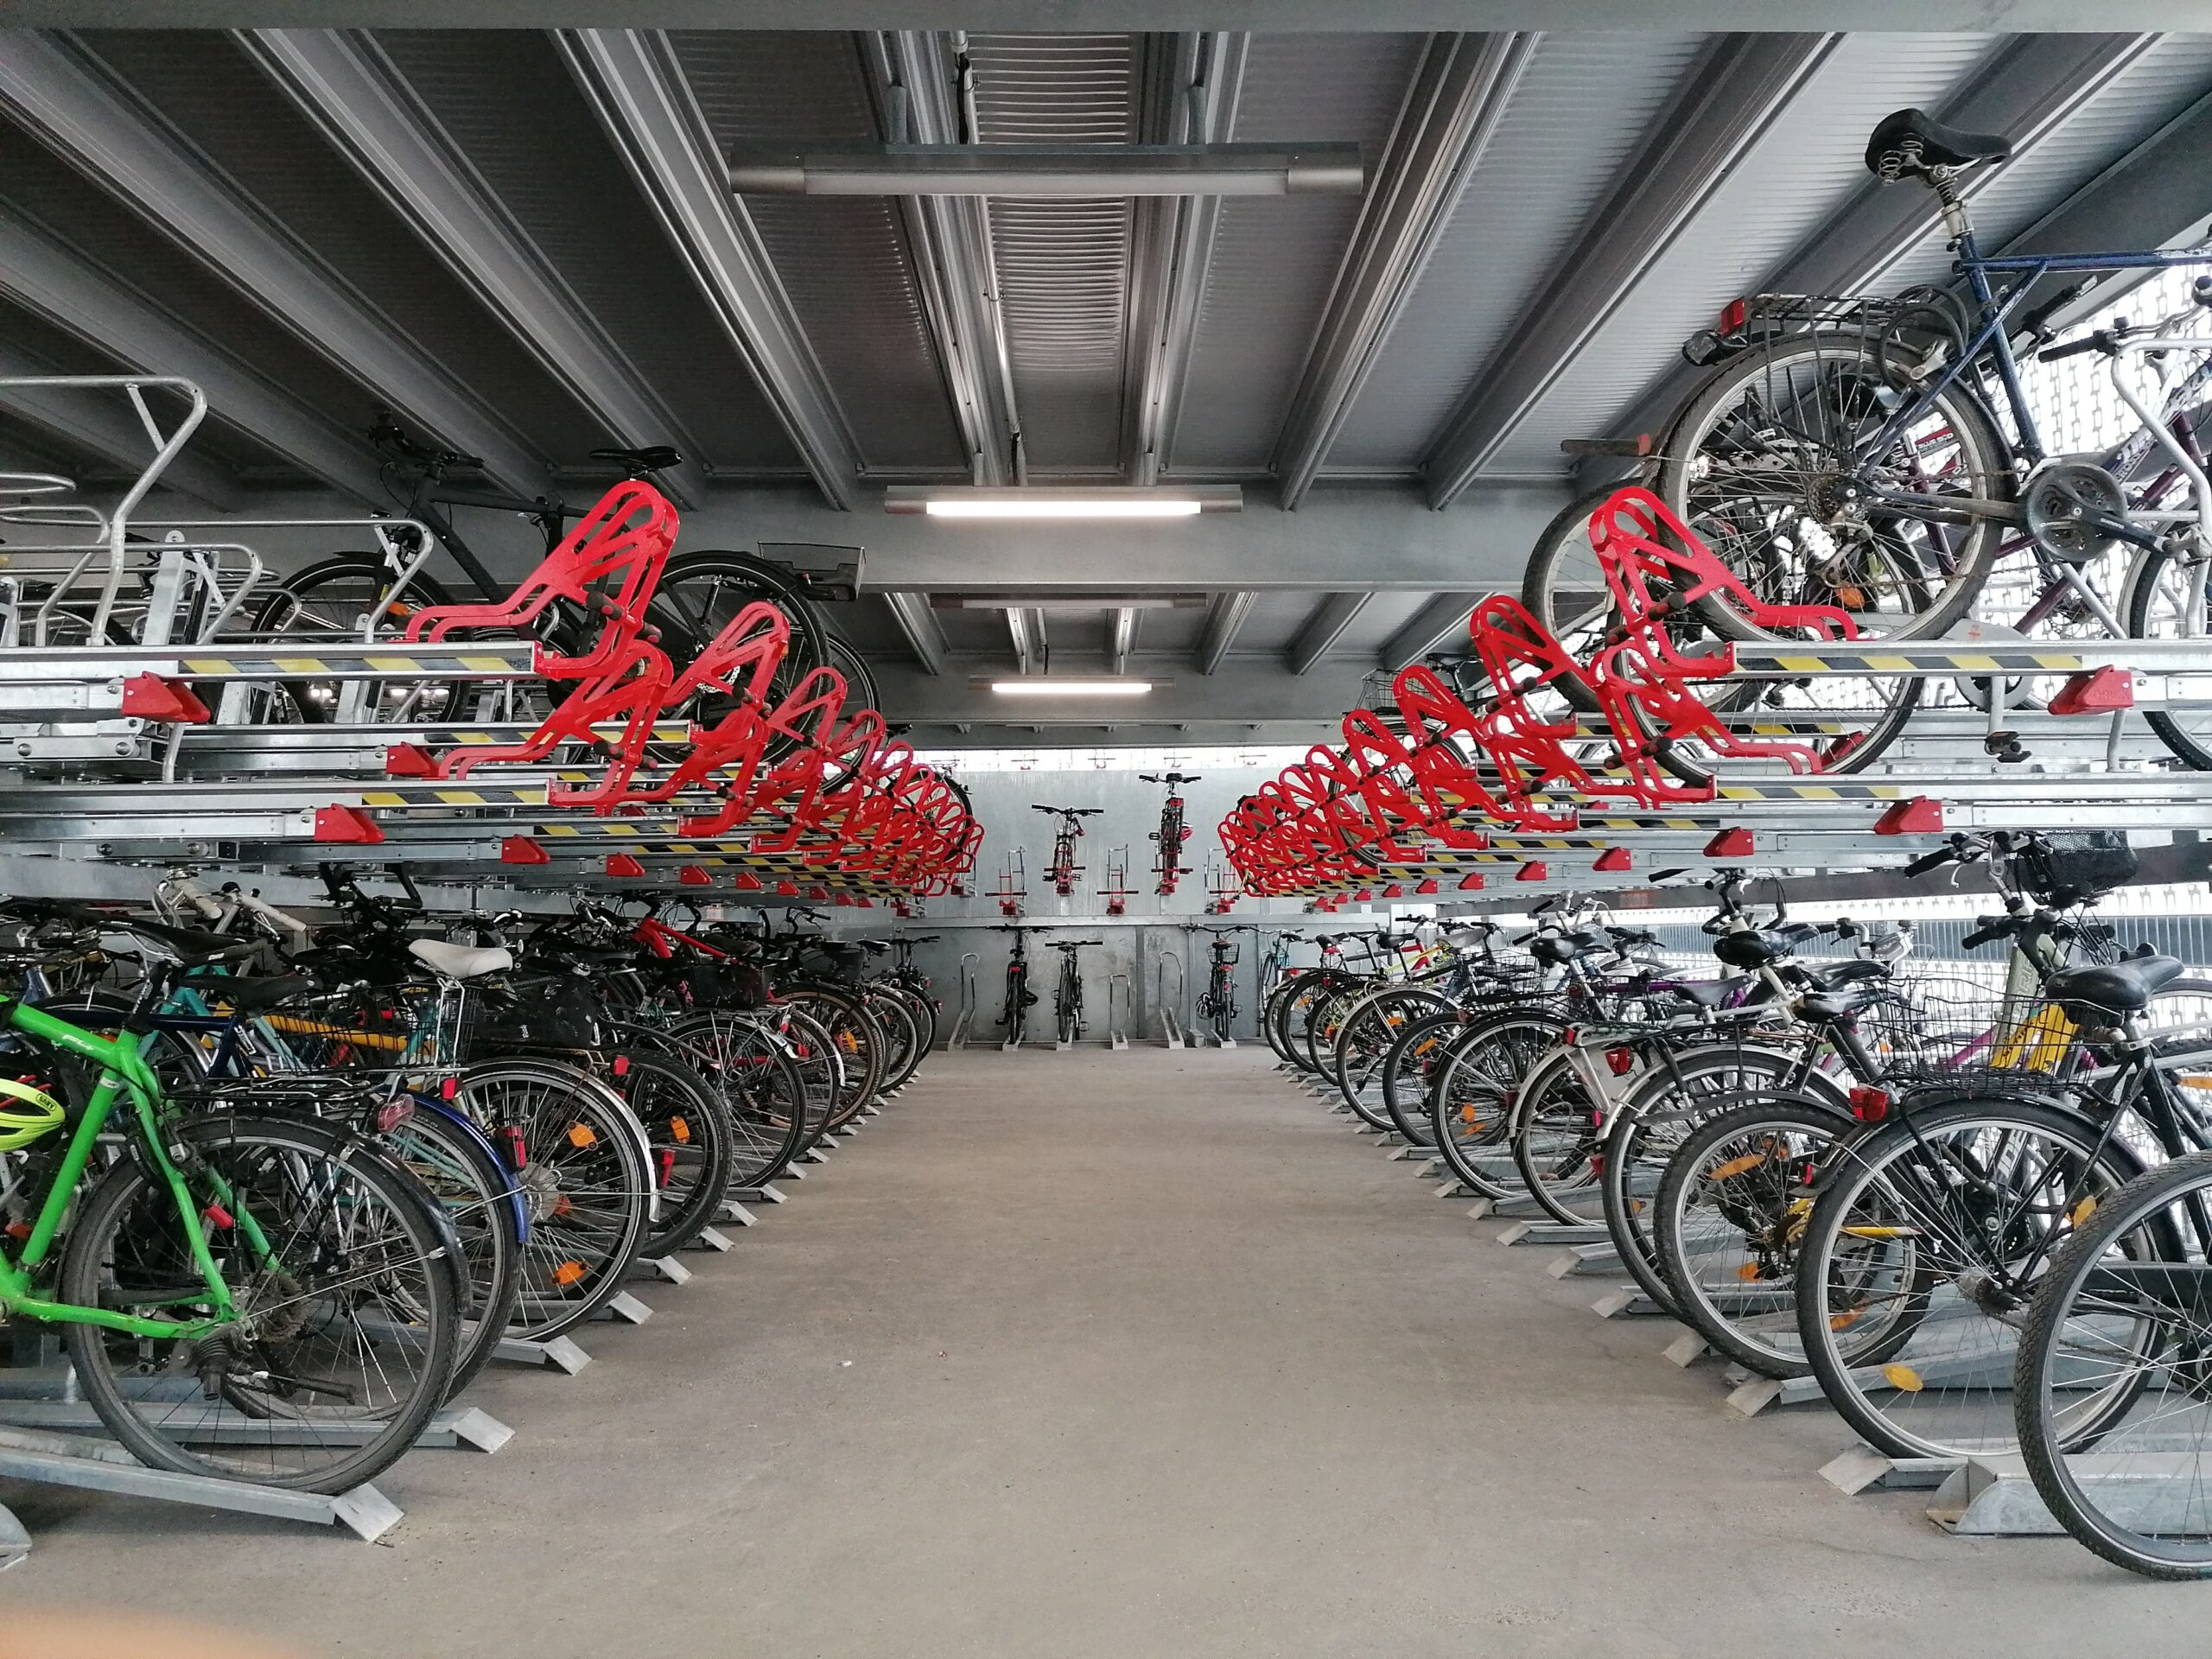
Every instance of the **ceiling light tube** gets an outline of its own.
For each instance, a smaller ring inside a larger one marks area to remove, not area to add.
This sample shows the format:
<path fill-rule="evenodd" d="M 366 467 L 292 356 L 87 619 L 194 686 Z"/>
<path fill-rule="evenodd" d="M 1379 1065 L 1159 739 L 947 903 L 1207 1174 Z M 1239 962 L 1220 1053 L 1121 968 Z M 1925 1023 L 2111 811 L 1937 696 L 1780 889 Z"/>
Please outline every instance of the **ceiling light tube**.
<path fill-rule="evenodd" d="M 1147 695 L 1154 689 L 1153 681 L 1116 679 L 1082 680 L 1027 677 L 994 680 L 989 687 L 995 695 L 1014 697 L 1099 697 L 1124 698 Z"/>
<path fill-rule="evenodd" d="M 918 514 L 949 519 L 989 520 L 1059 519 L 1128 520 L 1185 518 L 1208 512 L 1242 511 L 1242 490 L 1236 486 L 893 486 L 885 491 L 884 510 L 890 514 Z"/>

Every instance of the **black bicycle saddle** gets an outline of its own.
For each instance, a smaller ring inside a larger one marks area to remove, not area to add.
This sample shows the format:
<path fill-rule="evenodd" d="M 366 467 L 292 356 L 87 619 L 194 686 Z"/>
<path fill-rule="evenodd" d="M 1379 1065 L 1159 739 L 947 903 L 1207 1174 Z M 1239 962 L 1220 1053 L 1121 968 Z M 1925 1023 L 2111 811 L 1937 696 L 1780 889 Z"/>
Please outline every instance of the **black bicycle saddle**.
<path fill-rule="evenodd" d="M 2127 957 L 2115 963 L 2074 968 L 2050 976 L 2044 988 L 2045 994 L 2080 1024 L 2102 1023 L 2096 1016 L 2137 1014 L 2147 1007 L 2152 995 L 2183 974 L 2185 964 L 2174 957 L 2151 954 Z"/>
<path fill-rule="evenodd" d="M 1885 118 L 1873 130 L 1865 156 L 1869 170 L 1888 180 L 1903 172 L 1935 166 L 1958 167 L 2009 157 L 2012 142 L 1999 135 L 1972 132 L 1941 123 L 1917 108 L 1908 108 Z"/>
<path fill-rule="evenodd" d="M 599 448 L 589 452 L 591 458 L 615 461 L 633 479 L 646 474 L 663 471 L 681 464 L 684 457 L 671 446 L 659 445 L 636 448 Z"/>

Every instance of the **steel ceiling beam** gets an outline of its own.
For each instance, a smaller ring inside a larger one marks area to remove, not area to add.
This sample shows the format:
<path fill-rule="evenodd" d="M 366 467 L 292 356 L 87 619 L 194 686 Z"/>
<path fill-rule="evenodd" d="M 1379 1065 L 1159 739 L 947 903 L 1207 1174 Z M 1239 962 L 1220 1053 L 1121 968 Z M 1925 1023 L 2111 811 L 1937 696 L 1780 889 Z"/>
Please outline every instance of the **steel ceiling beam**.
<path fill-rule="evenodd" d="M 1049 670 L 1049 644 L 1046 633 L 1045 613 L 1040 608 L 1010 607 L 1006 613 L 1011 648 L 1019 672 L 1024 675 L 1042 675 Z"/>
<path fill-rule="evenodd" d="M 917 288 L 976 484 L 1013 485 L 1022 477 L 1020 423 L 1002 314 L 999 309 L 986 202 L 976 197 L 906 198 L 898 201 L 914 265 Z M 908 30 L 866 34 L 860 38 L 878 100 L 878 124 L 889 142 L 958 143 L 966 132 L 957 95 L 957 72 L 950 41 L 940 34 Z"/>
<path fill-rule="evenodd" d="M 1295 508 L 1311 486 L 1446 229 L 1534 53 L 1536 35 L 1440 34 L 1431 37 L 1375 175 L 1277 443 L 1273 463 L 1286 508 Z"/>
<path fill-rule="evenodd" d="M 428 353 L 310 258 L 211 165 L 184 145 L 70 40 L 13 29 L 0 35 L 0 105 L 47 146 L 101 186 L 416 424 L 455 448 L 484 457 L 486 474 L 499 486 L 526 495 L 547 488 L 546 461 L 511 426 Z"/>
<path fill-rule="evenodd" d="M 1141 615 L 1141 610 L 1134 607 L 1121 607 L 1110 612 L 1106 656 L 1109 673 L 1117 676 L 1126 673 L 1138 639 Z"/>
<path fill-rule="evenodd" d="M 360 438 L 296 401 L 109 276 L 105 270 L 32 221 L 0 208 L 0 293 L 138 371 L 186 378 L 201 387 L 213 413 L 301 470 L 362 502 L 386 505 L 374 452 Z"/>
<path fill-rule="evenodd" d="M 2198 230 L 2212 213 L 2212 175 L 2208 175 L 2206 158 L 2212 157 L 2212 93 L 2208 93 L 2005 244 L 2004 254 L 2098 248 L 2163 247 Z"/>
<path fill-rule="evenodd" d="M 750 215 L 727 188 L 727 171 L 668 39 L 656 30 L 557 29 L 552 38 L 680 258 L 729 339 L 747 362 L 823 498 L 840 510 L 852 507 L 861 467 L 858 447 Z"/>
<path fill-rule="evenodd" d="M 1381 666 L 1393 673 L 1421 660 L 1458 634 L 1464 634 L 1471 611 L 1483 594 L 1462 593 L 1444 593 L 1434 595 L 1385 642 L 1377 657 Z"/>
<path fill-rule="evenodd" d="M 924 671 L 932 676 L 942 675 L 950 645 L 935 618 L 927 594 L 910 592 L 888 592 L 882 596 L 915 658 Z"/>
<path fill-rule="evenodd" d="M 238 32 L 237 41 L 337 150 L 575 401 L 604 424 L 609 446 L 640 447 L 679 442 L 689 458 L 659 475 L 684 506 L 703 501 L 709 480 L 691 440 L 488 188 L 372 36 L 355 30 L 273 29 Z"/>
<path fill-rule="evenodd" d="M 1193 660 L 1200 674 L 1211 676 L 1217 672 L 1250 612 L 1258 594 L 1251 590 L 1224 592 L 1214 600 Z"/>
<path fill-rule="evenodd" d="M 1176 200 L 1149 199 L 1135 203 L 1122 430 L 1123 476 L 1137 486 L 1154 485 L 1171 454 L 1219 220 L 1219 197 L 1201 196 Z M 1233 130 L 1250 36 L 1239 31 L 1153 36 L 1146 58 L 1139 126 L 1147 138 L 1198 143 L 1224 142 Z"/>
<path fill-rule="evenodd" d="M 1284 663 L 1291 674 L 1304 676 L 1328 652 L 1375 596 L 1370 592 L 1335 592 L 1325 595 L 1293 639 L 1285 652 Z"/>
<path fill-rule="evenodd" d="M 1432 446 L 1424 465 L 1432 506 L 1446 506 L 1468 487 L 1542 398 L 1573 367 L 1597 333 L 1628 298 L 1643 276 L 1676 245 L 1806 81 L 1828 57 L 1839 37 L 1827 33 L 1725 35 L 1708 51 L 1640 152 L 1637 166 L 1596 213 L 1577 244 L 1547 282 L 1515 330 L 1482 370 Z"/>
<path fill-rule="evenodd" d="M 134 476 L 142 473 L 156 454 L 156 445 L 121 391 L 0 385 L 0 408 L 63 445 Z M 246 504 L 242 482 L 226 467 L 188 445 L 162 471 L 160 484 L 220 512 L 236 512 Z M 8 340 L 0 340 L 0 379 L 52 376 L 67 372 Z"/>

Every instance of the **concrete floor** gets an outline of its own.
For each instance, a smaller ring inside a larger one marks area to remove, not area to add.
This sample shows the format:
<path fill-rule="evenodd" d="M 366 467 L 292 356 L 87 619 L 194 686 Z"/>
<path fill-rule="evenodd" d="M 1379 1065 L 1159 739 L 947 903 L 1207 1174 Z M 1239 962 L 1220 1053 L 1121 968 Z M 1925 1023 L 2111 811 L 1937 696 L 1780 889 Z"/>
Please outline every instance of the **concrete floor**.
<path fill-rule="evenodd" d="M 310 1529 L 0 1484 L 39 1542 L 29 1564 L 0 1580 L 0 1634 L 10 1605 L 88 1602 L 228 1620 L 327 1655 L 591 1659 L 649 1652 L 793 1656 L 1691 1655 L 2202 1653 L 2212 1586 L 2157 1586 L 2107 1568 L 2068 1541 L 1966 1542 L 1936 1532 L 1911 1494 L 1844 1498 L 1815 1473 L 1849 1438 L 1824 1410 L 1745 1420 L 1724 1409 L 1716 1378 L 1659 1359 L 1673 1326 L 1592 1317 L 1597 1281 L 1554 1281 L 1541 1253 L 1513 1250 L 1287 1084 L 1253 1051 L 938 1056 L 920 1084 L 685 1287 L 647 1291 L 656 1319 L 588 1338 L 599 1361 L 576 1378 L 504 1371 L 481 1387 L 481 1402 L 519 1431 L 501 1453 L 419 1452 L 381 1483 L 410 1513 L 385 1548 Z"/>

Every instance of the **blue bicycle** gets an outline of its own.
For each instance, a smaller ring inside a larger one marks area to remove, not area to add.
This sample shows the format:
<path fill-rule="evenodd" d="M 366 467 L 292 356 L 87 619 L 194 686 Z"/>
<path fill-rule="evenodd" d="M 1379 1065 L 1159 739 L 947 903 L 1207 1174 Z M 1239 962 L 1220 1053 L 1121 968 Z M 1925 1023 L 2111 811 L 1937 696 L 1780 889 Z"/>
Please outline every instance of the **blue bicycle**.
<path fill-rule="evenodd" d="M 2001 560 L 2025 556 L 1981 608 L 2005 632 L 2141 637 L 2203 634 L 2212 517 L 2201 435 L 2212 422 L 2212 249 L 1986 256 L 1978 246 L 1961 181 L 2010 154 L 2005 138 L 1957 130 L 1909 109 L 1880 122 L 1866 149 L 1867 167 L 1886 183 L 1916 180 L 1937 196 L 1960 287 L 1918 289 L 1892 298 L 1760 296 L 1730 305 L 1717 331 L 1694 342 L 1719 368 L 1682 409 L 1665 442 L 1656 486 L 1664 499 L 1763 600 L 1840 605 L 1872 632 L 1899 639 L 1942 635 L 1981 601 Z M 2139 319 L 2062 340 L 2053 321 L 2124 295 Z M 1701 620 L 1725 638 L 1771 639 L 1718 594 L 1695 602 Z M 2159 734 L 2189 766 L 2212 769 L 2212 733 L 2194 734 L 2160 716 Z M 2112 388 L 2050 381 L 2082 368 L 2102 368 Z M 2105 362 L 2044 369 L 2096 353 Z"/>

